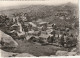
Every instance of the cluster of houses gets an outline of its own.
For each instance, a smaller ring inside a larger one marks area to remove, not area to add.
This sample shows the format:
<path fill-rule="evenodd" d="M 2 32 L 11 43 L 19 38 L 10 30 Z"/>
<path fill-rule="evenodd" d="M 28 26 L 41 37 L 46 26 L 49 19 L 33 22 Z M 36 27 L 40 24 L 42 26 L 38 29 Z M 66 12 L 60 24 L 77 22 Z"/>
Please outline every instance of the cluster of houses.
<path fill-rule="evenodd" d="M 76 46 L 77 42 L 77 38 L 71 33 L 70 32 L 71 29 L 67 27 L 59 27 L 55 24 L 53 24 L 55 23 L 51 24 L 48 22 L 46 22 L 41 19 L 39 19 L 35 21 L 36 20 L 30 21 L 32 22 L 27 21 L 26 17 L 22 16 L 24 17 L 18 18 L 20 17 L 14 17 L 12 21 L 15 23 L 9 28 L 13 31 L 10 32 L 10 35 L 15 39 L 20 39 L 25 40 L 25 39 L 31 42 L 37 42 L 43 44 L 54 44 L 60 46 L 69 47 Z M 21 18 L 22 21 L 20 21 Z"/>
<path fill-rule="evenodd" d="M 71 33 L 70 32 L 71 29 L 67 27 L 59 27 L 55 24 L 53 24 L 55 23 L 51 24 L 48 22 L 46 22 L 41 19 L 39 19 L 35 21 L 36 20 L 34 20 L 30 22 L 26 20 L 28 19 L 24 16 L 21 17 L 17 16 L 15 17 L 13 17 L 12 21 L 14 24 L 9 27 L 10 32 L 9 30 L 8 34 L 11 36 L 13 37 L 11 38 L 17 39 L 26 40 L 30 42 L 34 42 L 32 43 L 36 42 L 42 44 L 42 45 L 46 44 L 59 45 L 57 46 L 69 47 L 76 46 L 77 42 L 77 40 L 76 36 Z"/>

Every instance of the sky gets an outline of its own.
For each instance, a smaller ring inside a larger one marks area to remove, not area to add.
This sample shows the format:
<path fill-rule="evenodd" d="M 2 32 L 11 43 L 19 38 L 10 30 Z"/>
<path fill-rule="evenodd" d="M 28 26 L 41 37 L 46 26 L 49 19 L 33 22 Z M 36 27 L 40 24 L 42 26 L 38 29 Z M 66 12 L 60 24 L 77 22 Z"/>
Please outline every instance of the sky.
<path fill-rule="evenodd" d="M 75 4 L 78 4 L 78 0 L 40 0 L 42 1 L 38 0 L 39 1 L 35 0 L 28 0 L 24 1 L 0 1 L 0 8 L 3 7 L 18 6 L 19 5 L 35 5 L 39 4 L 46 5 L 57 5 L 66 3 L 71 2 Z"/>

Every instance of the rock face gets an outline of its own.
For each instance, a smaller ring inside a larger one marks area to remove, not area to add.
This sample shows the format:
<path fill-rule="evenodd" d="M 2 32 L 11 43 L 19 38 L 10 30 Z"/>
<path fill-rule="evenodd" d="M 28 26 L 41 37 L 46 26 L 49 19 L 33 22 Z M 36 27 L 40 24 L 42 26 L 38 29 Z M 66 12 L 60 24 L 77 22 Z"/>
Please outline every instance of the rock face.
<path fill-rule="evenodd" d="M 66 55 L 71 56 L 76 56 L 77 54 L 77 52 L 68 52 L 68 54 Z"/>
<path fill-rule="evenodd" d="M 57 51 L 56 54 L 56 56 L 67 56 L 67 53 L 69 52 L 65 51 Z"/>
<path fill-rule="evenodd" d="M 77 52 L 73 52 L 61 51 L 57 51 L 56 54 L 56 56 L 76 56 L 77 54 Z"/>
<path fill-rule="evenodd" d="M 36 57 L 32 55 L 27 53 L 20 53 L 22 54 L 18 53 L 7 52 L 0 49 L 0 53 L 1 51 L 0 56 L 1 57 Z"/>
<path fill-rule="evenodd" d="M 18 43 L 10 36 L 6 34 L 0 30 L 0 43 L 2 46 L 3 47 L 17 47 L 18 45 Z"/>
<path fill-rule="evenodd" d="M 0 57 L 12 57 L 17 55 L 18 53 L 7 52 L 0 49 L 1 54 L 0 52 Z"/>
<path fill-rule="evenodd" d="M 36 57 L 32 55 L 27 53 L 21 53 L 23 54 L 19 54 L 15 57 Z"/>

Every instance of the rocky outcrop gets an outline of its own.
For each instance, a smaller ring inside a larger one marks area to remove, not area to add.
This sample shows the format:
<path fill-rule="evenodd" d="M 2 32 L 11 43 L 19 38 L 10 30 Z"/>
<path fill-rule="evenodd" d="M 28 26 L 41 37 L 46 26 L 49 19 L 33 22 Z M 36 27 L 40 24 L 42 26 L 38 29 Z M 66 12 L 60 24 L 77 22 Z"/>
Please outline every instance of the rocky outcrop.
<path fill-rule="evenodd" d="M 6 34 L 0 30 L 0 43 L 1 45 L 0 46 L 5 47 L 17 47 L 18 45 L 18 43 L 10 36 Z"/>
<path fill-rule="evenodd" d="M 76 56 L 77 54 L 77 52 L 73 52 L 61 51 L 57 51 L 56 54 L 56 56 Z"/>
<path fill-rule="evenodd" d="M 36 57 L 32 55 L 27 53 L 22 53 L 20 54 L 19 54 L 15 57 Z"/>
<path fill-rule="evenodd" d="M 1 57 L 36 57 L 32 55 L 27 53 L 17 53 L 7 52 L 0 49 L 0 53 L 1 51 L 0 56 Z"/>
<path fill-rule="evenodd" d="M 56 56 L 67 56 L 67 53 L 69 52 L 65 51 L 60 51 L 60 50 L 56 52 Z"/>
<path fill-rule="evenodd" d="M 68 54 L 66 55 L 71 56 L 76 56 L 77 54 L 77 52 L 68 52 Z"/>
<path fill-rule="evenodd" d="M 18 53 L 7 52 L 0 49 L 0 57 L 12 57 L 17 55 Z"/>

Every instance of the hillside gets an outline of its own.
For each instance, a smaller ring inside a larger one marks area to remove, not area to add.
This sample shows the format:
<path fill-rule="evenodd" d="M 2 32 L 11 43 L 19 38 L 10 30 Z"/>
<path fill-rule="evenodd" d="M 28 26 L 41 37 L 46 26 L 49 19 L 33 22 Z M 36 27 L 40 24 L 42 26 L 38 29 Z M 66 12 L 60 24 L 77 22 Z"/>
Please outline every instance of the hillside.
<path fill-rule="evenodd" d="M 67 4 L 57 5 L 26 5 L 28 6 L 25 5 L 13 7 L 10 7 L 10 9 L 0 11 L 1 14 L 5 14 L 6 15 L 10 18 L 13 18 L 13 14 L 18 14 L 16 13 L 22 14 L 23 13 L 28 15 L 26 16 L 29 21 L 41 19 L 44 21 L 50 22 L 51 23 L 55 23 L 60 26 L 60 22 L 62 25 L 67 25 L 76 24 L 76 26 L 80 25 L 78 23 L 78 9 L 77 5 L 70 3 L 65 3 Z M 63 19 L 65 20 L 60 20 L 60 17 L 63 16 L 65 17 Z M 67 14 L 67 17 L 64 16 Z M 58 14 L 60 15 L 57 15 Z M 66 19 L 67 18 L 69 19 Z"/>
<path fill-rule="evenodd" d="M 51 16 L 54 15 L 58 10 L 70 10 L 75 13 L 78 10 L 77 5 L 70 3 L 54 6 L 54 5 L 27 5 L 25 6 L 24 4 L 23 6 L 10 7 L 10 8 L 8 8 L 8 9 L 6 8 L 4 10 L 0 11 L 0 13 L 6 14 L 6 15 L 10 16 L 11 14 L 14 14 L 14 13 L 19 13 L 19 12 L 28 13 L 29 15 L 31 15 L 31 16 L 38 16 L 38 17 L 42 17 L 43 16 L 43 17 L 46 17 L 46 16 L 48 17 L 48 16 Z M 7 9 L 7 10 L 6 10 Z"/>
<path fill-rule="evenodd" d="M 7 10 L 4 10 L 0 11 L 1 14 L 5 14 L 6 15 L 10 18 L 13 18 L 13 14 L 21 13 L 25 13 L 28 15 L 25 17 L 29 17 L 26 19 L 33 21 L 31 20 L 35 20 L 42 19 L 43 21 L 47 21 L 53 23 L 55 22 L 56 24 L 61 25 L 57 23 L 62 23 L 64 26 L 64 23 L 68 24 L 72 24 L 73 23 L 77 24 L 77 27 L 78 25 L 77 21 L 78 23 L 78 9 L 77 5 L 73 4 L 69 2 L 69 3 L 64 4 L 60 5 L 26 5 L 18 6 L 7 8 Z M 64 20 L 59 20 L 61 15 L 60 14 L 61 12 L 63 16 L 65 16 L 67 12 L 67 16 L 68 17 L 64 18 Z M 60 17 L 57 17 L 56 15 L 59 14 L 58 16 Z M 68 18 L 67 20 L 65 19 Z"/>

